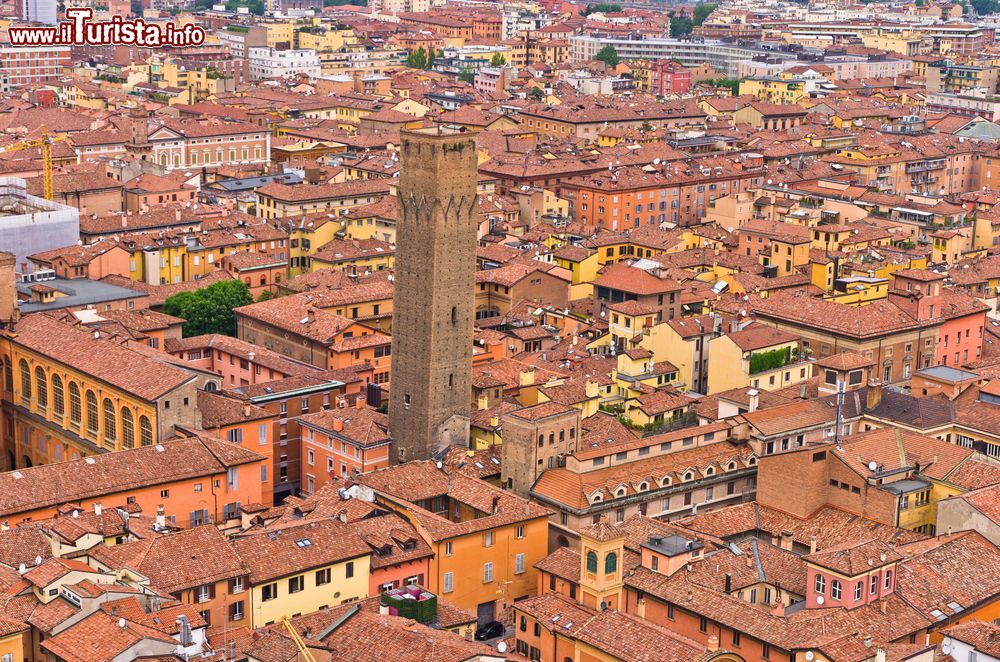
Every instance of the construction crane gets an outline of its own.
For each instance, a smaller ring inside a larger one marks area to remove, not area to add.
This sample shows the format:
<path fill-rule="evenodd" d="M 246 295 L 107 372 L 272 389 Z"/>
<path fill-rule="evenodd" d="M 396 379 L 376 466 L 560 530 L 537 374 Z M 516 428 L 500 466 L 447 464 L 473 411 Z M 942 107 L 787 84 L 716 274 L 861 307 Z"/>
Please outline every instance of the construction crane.
<path fill-rule="evenodd" d="M 282 623 L 288 632 L 299 651 L 300 659 L 305 660 L 305 662 L 316 662 L 316 659 L 306 646 L 301 637 L 287 617 L 282 617 L 281 619 Z"/>
<path fill-rule="evenodd" d="M 6 147 L 0 148 L 0 153 L 21 151 L 27 149 L 40 148 L 43 165 L 43 197 L 47 200 L 53 200 L 53 171 L 52 144 L 68 139 L 66 135 L 49 133 L 43 126 L 40 138 L 22 141 Z"/>

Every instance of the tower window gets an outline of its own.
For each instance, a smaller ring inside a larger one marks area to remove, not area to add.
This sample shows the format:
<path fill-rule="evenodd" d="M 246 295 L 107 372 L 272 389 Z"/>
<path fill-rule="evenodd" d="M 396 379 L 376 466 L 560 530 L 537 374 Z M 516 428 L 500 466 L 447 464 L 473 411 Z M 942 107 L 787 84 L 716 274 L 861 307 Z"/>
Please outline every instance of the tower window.
<path fill-rule="evenodd" d="M 404 393 L 404 405 L 408 407 L 411 403 L 411 398 L 410 394 L 406 393 L 405 395 Z"/>
<path fill-rule="evenodd" d="M 452 324 L 456 324 L 457 322 L 457 307 L 453 306 L 451 309 L 451 320 Z"/>
<path fill-rule="evenodd" d="M 453 387 L 453 379 L 454 375 L 453 374 L 449 374 L 448 381 L 448 385 L 449 387 Z"/>

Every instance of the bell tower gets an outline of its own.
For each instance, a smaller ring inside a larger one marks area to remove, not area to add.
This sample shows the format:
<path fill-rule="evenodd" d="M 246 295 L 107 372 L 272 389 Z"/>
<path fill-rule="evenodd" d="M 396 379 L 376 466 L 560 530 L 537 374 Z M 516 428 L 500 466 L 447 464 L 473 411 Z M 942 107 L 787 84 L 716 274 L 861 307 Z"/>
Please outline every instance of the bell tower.
<path fill-rule="evenodd" d="M 390 383 L 389 421 L 396 462 L 425 459 L 451 444 L 467 445 L 469 437 L 477 230 L 475 214 L 478 158 L 475 139 L 469 132 L 437 128 L 402 131 L 399 197 L 401 214 L 397 224 Z"/>
<path fill-rule="evenodd" d="M 623 569 L 622 565 L 626 533 L 622 525 L 610 524 L 604 520 L 580 529 L 581 554 L 580 599 L 585 605 L 599 609 L 619 609 L 623 583 Z"/>

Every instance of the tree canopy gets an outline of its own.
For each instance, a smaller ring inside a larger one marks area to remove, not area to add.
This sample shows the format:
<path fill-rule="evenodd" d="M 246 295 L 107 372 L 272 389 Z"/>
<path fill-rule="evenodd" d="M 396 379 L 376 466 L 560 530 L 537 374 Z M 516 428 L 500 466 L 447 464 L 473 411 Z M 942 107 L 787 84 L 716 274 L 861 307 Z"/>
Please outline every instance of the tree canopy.
<path fill-rule="evenodd" d="M 581 13 L 582 16 L 587 16 L 593 13 L 614 13 L 622 11 L 622 5 L 610 2 L 600 2 L 596 4 L 588 4 L 585 9 Z"/>
<path fill-rule="evenodd" d="M 418 69 L 426 69 L 429 63 L 428 52 L 422 45 L 419 48 L 409 53 L 407 57 L 406 63 L 408 67 Z"/>
<path fill-rule="evenodd" d="M 505 65 L 507 62 L 506 58 L 500 53 L 494 53 L 489 64 L 494 67 L 499 67 Z"/>
<path fill-rule="evenodd" d="M 595 55 L 594 59 L 606 63 L 609 67 L 614 68 L 620 63 L 620 59 L 615 48 L 610 45 L 606 45 Z"/>
<path fill-rule="evenodd" d="M 183 336 L 188 337 L 214 333 L 236 336 L 236 322 L 233 309 L 254 302 L 247 285 L 241 280 L 229 280 L 215 283 L 207 287 L 174 295 L 166 299 L 163 306 L 163 312 L 184 319 Z"/>

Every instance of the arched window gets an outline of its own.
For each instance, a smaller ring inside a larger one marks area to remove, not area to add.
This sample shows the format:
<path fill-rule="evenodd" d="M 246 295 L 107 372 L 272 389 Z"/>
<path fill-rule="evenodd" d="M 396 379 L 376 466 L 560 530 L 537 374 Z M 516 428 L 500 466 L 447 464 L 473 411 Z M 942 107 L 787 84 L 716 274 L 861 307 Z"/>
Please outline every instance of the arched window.
<path fill-rule="evenodd" d="M 97 398 L 93 391 L 88 390 L 86 394 L 87 420 L 87 428 L 88 432 L 95 434 L 99 431 L 99 417 Z"/>
<path fill-rule="evenodd" d="M 735 471 L 737 467 L 737 466 L 735 462 L 730 462 L 727 466 L 727 471 Z"/>
<path fill-rule="evenodd" d="M 53 375 L 52 380 L 53 411 L 56 416 L 63 416 L 65 412 L 64 390 L 62 381 L 60 375 Z"/>
<path fill-rule="evenodd" d="M 149 419 L 144 415 L 140 417 L 140 441 L 142 446 L 148 446 L 153 444 L 153 437 L 152 428 Z"/>
<path fill-rule="evenodd" d="M 755 457 L 750 457 L 747 462 L 748 466 L 755 466 L 757 463 L 757 458 Z"/>
<path fill-rule="evenodd" d="M 624 497 L 626 494 L 626 490 L 623 486 L 616 491 L 616 497 Z"/>
<path fill-rule="evenodd" d="M 21 397 L 25 400 L 30 400 L 32 388 L 31 383 L 31 374 L 27 362 L 22 358 L 19 363 L 21 379 Z"/>
<path fill-rule="evenodd" d="M 709 467 L 705 469 L 704 474 L 705 476 L 709 476 L 714 475 L 715 471 L 713 467 Z"/>
<path fill-rule="evenodd" d="M 134 448 L 134 444 L 135 440 L 134 435 L 134 421 L 132 411 L 126 407 L 121 408 L 122 434 L 122 446 L 129 449 Z"/>
<path fill-rule="evenodd" d="M 37 366 L 35 370 L 35 380 L 37 403 L 38 409 L 44 409 L 48 407 L 48 383 L 47 376 L 44 370 L 41 366 Z"/>
<path fill-rule="evenodd" d="M 644 481 L 645 482 L 641 482 L 638 486 L 638 491 L 643 492 L 649 490 L 648 483 Z"/>
<path fill-rule="evenodd" d="M 892 585 L 892 570 L 886 570 L 884 577 L 884 589 L 887 591 L 891 589 Z"/>
<path fill-rule="evenodd" d="M 684 481 L 688 481 L 693 480 L 694 476 L 693 472 L 688 471 L 684 474 L 683 479 Z"/>
<path fill-rule="evenodd" d="M 3 360 L 4 382 L 5 388 L 8 394 L 13 394 L 13 378 L 12 365 L 9 357 L 5 356 Z"/>
<path fill-rule="evenodd" d="M 78 426 L 81 422 L 82 418 L 81 397 L 79 388 L 75 382 L 70 382 L 69 388 L 70 400 L 70 421 Z"/>
<path fill-rule="evenodd" d="M 615 552 L 611 552 L 606 555 L 605 560 L 605 574 L 612 574 L 616 572 L 617 568 L 617 556 Z"/>
<path fill-rule="evenodd" d="M 105 398 L 103 402 L 104 434 L 105 441 L 114 442 L 117 436 L 116 413 L 115 407 L 111 399 Z"/>
<path fill-rule="evenodd" d="M 669 486 L 671 483 L 671 477 L 669 476 L 665 476 L 660 482 L 660 486 L 663 487 Z"/>
<path fill-rule="evenodd" d="M 824 575 L 817 575 L 815 579 L 815 589 L 816 593 L 820 594 L 824 594 L 825 592 L 826 581 Z"/>
<path fill-rule="evenodd" d="M 592 551 L 588 551 L 586 558 L 586 566 L 588 572 L 597 573 L 597 565 L 598 561 L 596 552 Z"/>

